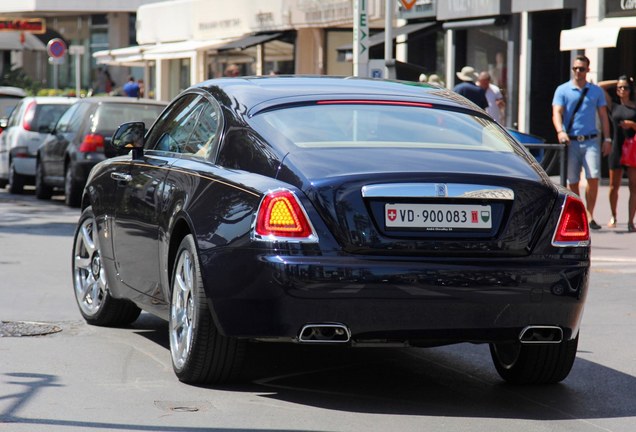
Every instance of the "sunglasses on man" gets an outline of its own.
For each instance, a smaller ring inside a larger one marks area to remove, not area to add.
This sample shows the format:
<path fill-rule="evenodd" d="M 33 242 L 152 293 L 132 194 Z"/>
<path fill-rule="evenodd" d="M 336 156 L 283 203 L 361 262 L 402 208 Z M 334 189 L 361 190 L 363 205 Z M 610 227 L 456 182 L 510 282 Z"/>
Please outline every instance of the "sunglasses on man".
<path fill-rule="evenodd" d="M 572 70 L 575 72 L 584 72 L 588 69 L 585 67 L 572 67 Z"/>

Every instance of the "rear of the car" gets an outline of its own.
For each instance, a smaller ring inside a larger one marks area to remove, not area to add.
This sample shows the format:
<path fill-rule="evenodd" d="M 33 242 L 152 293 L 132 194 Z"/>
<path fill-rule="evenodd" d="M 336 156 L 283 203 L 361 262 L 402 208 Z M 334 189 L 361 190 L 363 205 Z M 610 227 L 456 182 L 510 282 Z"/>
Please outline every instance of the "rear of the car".
<path fill-rule="evenodd" d="M 479 113 L 442 101 L 427 102 L 405 97 L 340 95 L 271 106 L 252 113 L 249 122 L 267 140 L 289 149 L 276 176 L 281 185 L 266 193 L 255 216 L 250 246 L 224 255 L 217 251 L 208 268 L 209 274 L 232 274 L 227 278 L 211 277 L 209 289 L 222 330 L 235 337 L 286 338 L 308 343 L 347 342 L 357 345 L 381 343 L 423 346 L 464 341 L 502 343 L 540 338 L 556 343 L 576 337 L 587 291 L 589 263 L 589 238 L 585 210 L 578 198 L 552 184 L 533 158 L 497 124 Z M 238 266 L 245 262 L 258 263 L 250 274 L 241 273 Z"/>

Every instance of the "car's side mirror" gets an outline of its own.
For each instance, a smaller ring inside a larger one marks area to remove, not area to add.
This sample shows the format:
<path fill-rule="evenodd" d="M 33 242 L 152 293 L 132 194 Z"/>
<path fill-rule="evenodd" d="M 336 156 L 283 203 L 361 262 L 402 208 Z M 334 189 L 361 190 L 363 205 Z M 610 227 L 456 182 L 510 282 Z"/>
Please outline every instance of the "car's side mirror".
<path fill-rule="evenodd" d="M 120 125 L 114 134 L 109 145 L 105 147 L 105 156 L 110 157 L 128 154 L 133 149 L 133 158 L 137 158 L 139 154 L 143 151 L 144 142 L 145 126 L 144 122 L 131 122 Z"/>

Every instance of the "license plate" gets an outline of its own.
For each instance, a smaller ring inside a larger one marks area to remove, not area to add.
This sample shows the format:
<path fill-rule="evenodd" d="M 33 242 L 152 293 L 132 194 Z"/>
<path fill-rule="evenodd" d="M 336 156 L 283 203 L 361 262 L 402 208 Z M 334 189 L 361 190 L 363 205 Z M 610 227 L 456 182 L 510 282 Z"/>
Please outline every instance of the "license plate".
<path fill-rule="evenodd" d="M 492 226 L 492 214 L 490 205 L 436 204 L 416 204 L 390 203 L 385 205 L 385 224 L 387 228 L 411 228 L 435 231 L 472 230 L 489 230 Z"/>

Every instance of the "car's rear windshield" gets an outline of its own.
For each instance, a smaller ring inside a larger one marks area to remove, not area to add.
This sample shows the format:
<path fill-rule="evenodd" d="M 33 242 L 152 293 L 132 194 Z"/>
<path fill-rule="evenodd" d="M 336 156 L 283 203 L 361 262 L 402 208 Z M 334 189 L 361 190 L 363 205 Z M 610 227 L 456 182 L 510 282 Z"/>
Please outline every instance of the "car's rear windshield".
<path fill-rule="evenodd" d="M 98 108 L 93 118 L 92 131 L 109 131 L 113 132 L 123 123 L 134 121 L 143 121 L 146 127 L 149 128 L 162 111 L 165 106 L 152 104 L 134 103 L 117 103 L 109 104 L 103 103 Z"/>
<path fill-rule="evenodd" d="M 32 129 L 38 131 L 42 128 L 54 129 L 55 125 L 61 116 L 70 106 L 70 104 L 37 104 L 35 114 L 31 127 Z"/>
<path fill-rule="evenodd" d="M 255 115 L 251 120 L 256 128 L 268 139 L 285 139 L 301 148 L 348 147 L 380 147 L 393 148 L 400 147 L 473 150 L 484 150 L 504 152 L 514 152 L 512 141 L 498 124 L 493 121 L 476 115 L 436 108 L 431 105 L 418 103 L 361 101 L 349 102 L 326 101 L 316 104 L 288 107 L 266 111 Z"/>

